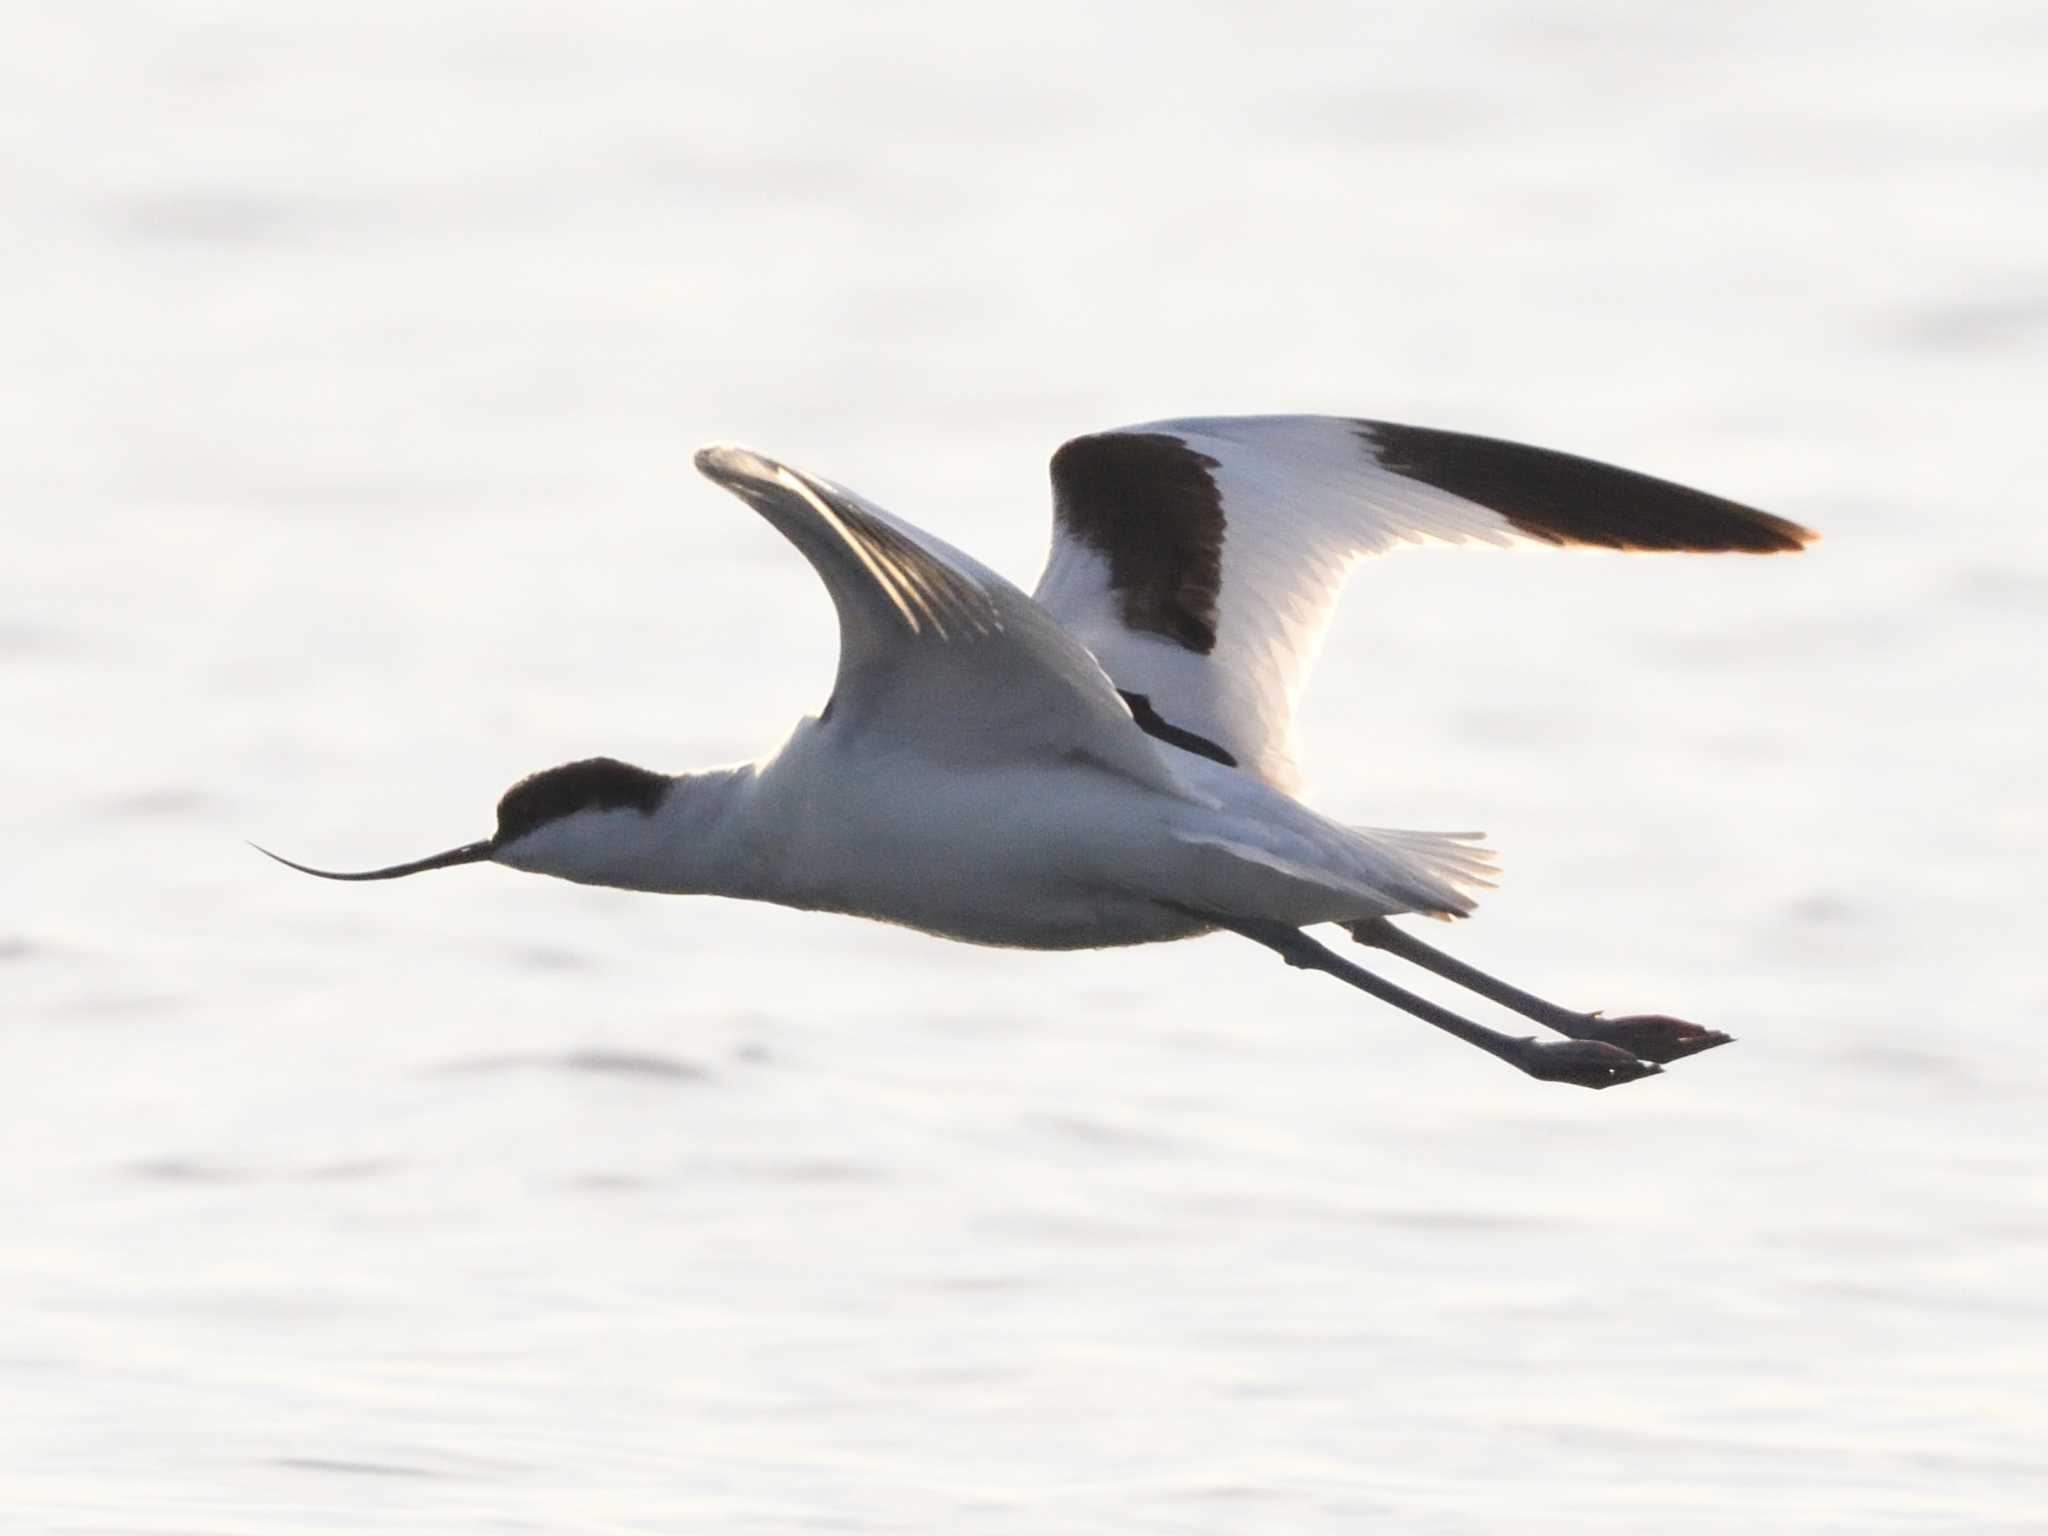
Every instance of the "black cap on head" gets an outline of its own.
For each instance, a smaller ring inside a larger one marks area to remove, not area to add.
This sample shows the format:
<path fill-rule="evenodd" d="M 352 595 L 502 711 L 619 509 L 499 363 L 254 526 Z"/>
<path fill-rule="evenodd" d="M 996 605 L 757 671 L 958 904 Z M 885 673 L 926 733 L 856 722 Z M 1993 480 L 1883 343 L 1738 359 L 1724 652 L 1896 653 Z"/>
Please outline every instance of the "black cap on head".
<path fill-rule="evenodd" d="M 498 803 L 496 844 L 503 845 L 558 819 L 586 809 L 633 809 L 646 816 L 660 806 L 672 782 L 667 776 L 607 757 L 579 760 L 532 774 L 509 789 Z"/>
<path fill-rule="evenodd" d="M 325 879 L 355 881 L 390 879 L 461 864 L 489 861 L 504 845 L 558 819 L 584 809 L 633 809 L 648 815 L 660 805 L 672 781 L 668 777 L 609 758 L 593 758 L 541 771 L 520 781 L 500 799 L 497 831 L 492 838 L 403 864 L 359 872 L 328 871 L 296 863 L 259 846 L 258 851 L 290 868 Z"/>

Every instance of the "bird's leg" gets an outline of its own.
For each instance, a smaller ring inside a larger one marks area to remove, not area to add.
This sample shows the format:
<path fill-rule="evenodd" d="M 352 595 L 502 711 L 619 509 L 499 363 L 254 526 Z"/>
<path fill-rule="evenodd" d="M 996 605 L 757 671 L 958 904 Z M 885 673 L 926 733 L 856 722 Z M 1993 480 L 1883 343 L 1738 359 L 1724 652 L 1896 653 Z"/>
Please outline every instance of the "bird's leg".
<path fill-rule="evenodd" d="M 1343 958 L 1298 929 L 1273 921 L 1208 919 L 1217 924 L 1276 951 L 1293 967 L 1323 971 L 1407 1012 L 1537 1078 L 1600 1089 L 1658 1073 L 1662 1068 L 1637 1058 L 1619 1046 L 1587 1039 L 1550 1042 L 1508 1035 L 1480 1025 L 1386 981 Z"/>
<path fill-rule="evenodd" d="M 1348 925 L 1355 939 L 1416 965 L 1573 1039 L 1606 1043 L 1650 1061 L 1666 1063 L 1730 1042 L 1731 1035 L 1663 1015 L 1649 1015 L 1606 1018 L 1597 1013 L 1580 1013 L 1546 1001 L 1476 969 L 1420 941 L 1381 917 Z"/>

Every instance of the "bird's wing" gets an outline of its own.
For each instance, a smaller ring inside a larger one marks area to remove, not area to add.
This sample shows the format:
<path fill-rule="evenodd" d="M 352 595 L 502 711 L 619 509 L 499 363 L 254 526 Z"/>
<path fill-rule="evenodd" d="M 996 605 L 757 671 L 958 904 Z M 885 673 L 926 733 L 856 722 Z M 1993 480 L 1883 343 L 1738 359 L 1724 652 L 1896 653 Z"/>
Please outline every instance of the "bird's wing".
<path fill-rule="evenodd" d="M 825 712 L 837 728 L 890 742 L 908 753 L 959 764 L 1083 758 L 1178 796 L 1188 792 L 1166 755 L 1142 732 L 1095 659 L 1031 598 L 978 562 L 836 484 L 734 446 L 714 446 L 696 454 L 698 470 L 754 508 L 804 555 L 825 583 L 840 620 L 840 654 L 834 692 Z"/>
<path fill-rule="evenodd" d="M 1055 540 L 1034 596 L 1098 659 L 1148 731 L 1239 767 L 1290 793 L 1300 784 L 1292 717 L 1344 581 L 1360 557 L 1423 542 L 1579 545 L 1625 550 L 1774 552 L 1799 549 L 1815 535 L 1781 518 L 1651 477 L 1550 450 L 1456 433 L 1344 417 L 1274 416 L 1174 420 L 1124 428 L 1069 441 L 1052 458 Z"/>

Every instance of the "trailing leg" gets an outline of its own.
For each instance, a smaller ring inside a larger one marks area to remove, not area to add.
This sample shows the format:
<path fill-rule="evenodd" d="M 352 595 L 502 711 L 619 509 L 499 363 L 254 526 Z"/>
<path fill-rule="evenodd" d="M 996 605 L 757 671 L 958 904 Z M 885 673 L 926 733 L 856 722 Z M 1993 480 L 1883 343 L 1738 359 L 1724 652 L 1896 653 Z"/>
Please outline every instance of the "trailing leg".
<path fill-rule="evenodd" d="M 1659 1073 L 1661 1068 L 1616 1045 L 1585 1038 L 1554 1042 L 1512 1036 L 1484 1027 L 1401 988 L 1344 959 L 1302 931 L 1277 922 L 1212 919 L 1217 924 L 1276 951 L 1293 967 L 1323 971 L 1407 1012 L 1541 1080 L 1565 1082 L 1600 1089 Z"/>
<path fill-rule="evenodd" d="M 1348 929 L 1359 942 L 1385 951 L 1504 1006 L 1574 1040 L 1603 1042 L 1650 1061 L 1666 1063 L 1730 1042 L 1730 1035 L 1666 1016 L 1652 1015 L 1605 1018 L 1598 1013 L 1581 1013 L 1561 1007 L 1486 974 L 1418 940 L 1382 917 L 1351 924 Z"/>

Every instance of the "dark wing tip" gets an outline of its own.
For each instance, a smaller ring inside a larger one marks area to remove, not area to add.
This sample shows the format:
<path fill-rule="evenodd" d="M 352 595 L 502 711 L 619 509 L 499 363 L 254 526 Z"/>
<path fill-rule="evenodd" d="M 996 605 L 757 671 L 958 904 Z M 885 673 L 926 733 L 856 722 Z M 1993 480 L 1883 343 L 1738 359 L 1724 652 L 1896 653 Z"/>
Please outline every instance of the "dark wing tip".
<path fill-rule="evenodd" d="M 1774 514 L 1649 475 L 1554 450 L 1467 434 L 1374 421 L 1356 422 L 1359 436 L 1381 468 L 1481 505 L 1501 515 L 1519 534 L 1550 543 L 1633 551 L 1771 553 L 1796 552 L 1820 537 L 1814 531 Z"/>

